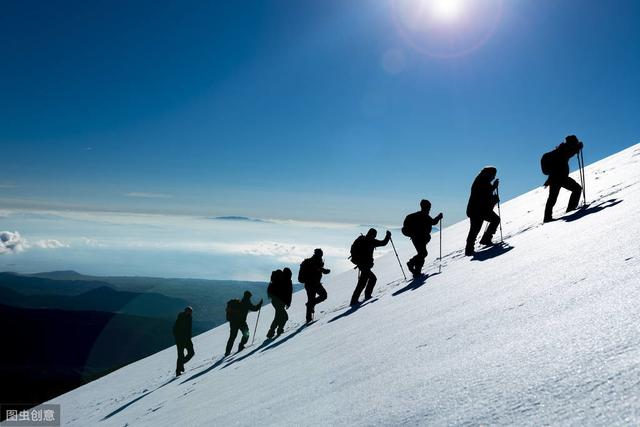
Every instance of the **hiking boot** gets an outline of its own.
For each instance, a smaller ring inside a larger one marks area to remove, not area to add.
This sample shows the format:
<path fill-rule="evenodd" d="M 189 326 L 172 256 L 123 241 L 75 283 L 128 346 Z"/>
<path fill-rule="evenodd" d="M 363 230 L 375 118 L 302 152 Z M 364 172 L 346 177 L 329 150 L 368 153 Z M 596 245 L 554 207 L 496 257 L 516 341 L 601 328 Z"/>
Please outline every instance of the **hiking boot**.
<path fill-rule="evenodd" d="M 312 320 L 313 315 L 314 311 L 314 306 L 307 302 L 306 304 L 305 302 L 306 308 L 306 319 L 307 323 L 311 322 Z"/>
<path fill-rule="evenodd" d="M 422 266 L 415 266 L 414 270 L 412 272 L 413 275 L 416 276 L 421 276 L 422 274 Z"/>
<path fill-rule="evenodd" d="M 493 246 L 494 244 L 491 239 L 491 236 L 489 236 L 485 235 L 480 241 L 479 243 L 482 245 L 487 246 Z"/>
<path fill-rule="evenodd" d="M 412 274 L 415 274 L 413 265 L 410 260 L 409 262 L 408 260 L 407 264 L 406 264 L 409 270 Z"/>

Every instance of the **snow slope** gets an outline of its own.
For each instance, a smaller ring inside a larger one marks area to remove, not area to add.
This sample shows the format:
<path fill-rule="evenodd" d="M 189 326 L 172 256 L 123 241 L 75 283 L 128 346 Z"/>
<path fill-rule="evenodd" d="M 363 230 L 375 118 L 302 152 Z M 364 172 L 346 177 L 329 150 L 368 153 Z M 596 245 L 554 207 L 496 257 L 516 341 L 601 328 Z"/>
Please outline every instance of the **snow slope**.
<path fill-rule="evenodd" d="M 278 340 L 262 343 L 273 313 L 270 306 L 262 312 L 255 345 L 221 362 L 228 331 L 226 324 L 194 338 L 196 354 L 184 375 L 174 380 L 175 350 L 170 348 L 48 402 L 62 404 L 63 425 L 133 426 L 332 425 L 566 424 L 624 425 L 640 423 L 640 287 L 637 280 L 640 270 L 638 211 L 640 207 L 640 144 L 587 167 L 587 198 L 592 202 L 586 210 L 549 224 L 541 225 L 546 192 L 541 187 L 502 205 L 504 236 L 511 248 L 489 250 L 472 259 L 462 256 L 468 221 L 445 228 L 442 273 L 430 276 L 422 286 L 408 284 L 402 278 L 395 256 L 391 252 L 378 260 L 374 269 L 379 278 L 374 301 L 354 311 L 345 306 L 355 285 L 356 271 L 326 277 L 329 299 L 317 307 L 316 322 L 304 328 L 304 293 L 294 295 L 287 332 Z M 429 245 L 428 272 L 437 274 L 437 233 Z M 413 255 L 406 238 L 395 235 L 402 260 Z M 569 195 L 564 190 L 556 207 L 556 216 L 561 216 Z M 253 329 L 256 315 L 248 319 Z"/>

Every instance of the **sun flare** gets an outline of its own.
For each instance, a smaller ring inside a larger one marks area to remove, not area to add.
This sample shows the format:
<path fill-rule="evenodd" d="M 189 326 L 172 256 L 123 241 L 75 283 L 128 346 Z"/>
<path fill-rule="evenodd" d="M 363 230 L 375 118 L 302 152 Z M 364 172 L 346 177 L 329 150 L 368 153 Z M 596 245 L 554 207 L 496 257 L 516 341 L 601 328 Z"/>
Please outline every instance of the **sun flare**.
<path fill-rule="evenodd" d="M 442 21 L 452 21 L 456 19 L 460 16 L 464 9 L 463 0 L 426 0 L 431 14 L 435 19 Z"/>

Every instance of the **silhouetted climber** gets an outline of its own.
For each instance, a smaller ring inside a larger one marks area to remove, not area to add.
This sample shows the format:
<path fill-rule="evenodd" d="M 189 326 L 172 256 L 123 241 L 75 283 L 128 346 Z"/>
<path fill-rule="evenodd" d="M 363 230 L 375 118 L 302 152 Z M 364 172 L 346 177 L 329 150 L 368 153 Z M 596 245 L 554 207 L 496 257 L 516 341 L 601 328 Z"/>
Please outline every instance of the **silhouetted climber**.
<path fill-rule="evenodd" d="M 430 201 L 423 199 L 420 203 L 420 211 L 407 215 L 404 221 L 402 229 L 402 233 L 406 236 L 410 237 L 413 244 L 418 253 L 407 262 L 407 266 L 414 277 L 420 276 L 423 265 L 428 254 L 426 247 L 431 238 L 432 227 L 437 224 L 443 218 L 443 214 L 439 213 L 435 218 L 429 216 L 431 205 Z"/>
<path fill-rule="evenodd" d="M 298 281 L 304 284 L 308 299 L 306 306 L 306 321 L 311 322 L 315 307 L 319 303 L 327 299 L 327 293 L 321 282 L 323 274 L 329 274 L 330 270 L 324 268 L 324 263 L 322 257 L 324 252 L 320 249 L 315 249 L 312 257 L 306 259 L 301 263 L 298 277 Z"/>
<path fill-rule="evenodd" d="M 284 331 L 284 327 L 288 319 L 288 315 L 286 309 L 290 306 L 292 298 L 292 272 L 288 267 L 281 270 L 277 270 L 272 273 L 271 280 L 267 290 L 268 295 L 275 310 L 275 314 L 274 319 L 267 334 L 267 338 L 273 338 L 275 332 L 279 337 Z"/>
<path fill-rule="evenodd" d="M 470 227 L 466 242 L 465 255 L 470 256 L 474 255 L 474 249 L 475 241 L 482 227 L 483 221 L 488 221 L 489 225 L 480 241 L 482 245 L 489 246 L 493 245 L 492 238 L 500 223 L 500 218 L 493 210 L 494 206 L 499 201 L 498 196 L 494 193 L 499 184 L 499 179 L 495 179 L 497 171 L 495 167 L 487 166 L 481 170 L 475 179 L 472 185 L 466 213 L 470 220 Z"/>
<path fill-rule="evenodd" d="M 191 339 L 192 335 L 192 315 L 193 309 L 189 306 L 179 313 L 173 327 L 173 334 L 175 339 L 177 350 L 176 377 L 180 375 L 185 371 L 184 364 L 186 363 L 195 355 Z M 187 352 L 186 357 L 184 353 L 185 349 Z"/>
<path fill-rule="evenodd" d="M 384 240 L 376 240 L 377 232 L 374 228 L 370 228 L 366 235 L 360 235 L 353 243 L 351 247 L 351 260 L 359 270 L 359 276 L 357 284 L 352 296 L 350 304 L 353 306 L 358 304 L 360 295 L 363 290 L 365 291 L 365 300 L 370 300 L 377 278 L 371 270 L 374 264 L 373 255 L 375 248 L 387 245 L 391 237 L 390 231 L 387 231 Z"/>
<path fill-rule="evenodd" d="M 576 181 L 569 177 L 569 160 L 583 148 L 583 143 L 574 135 L 570 135 L 566 137 L 564 142 L 557 146 L 554 150 L 543 155 L 541 161 L 541 167 L 544 174 L 549 176 L 544 185 L 549 187 L 549 193 L 545 208 L 544 218 L 544 222 L 548 222 L 553 220 L 552 215 L 553 208 L 557 200 L 561 187 L 571 191 L 571 195 L 567 208 L 567 212 L 571 211 L 577 208 L 580 199 L 580 195 L 582 188 Z"/>
<path fill-rule="evenodd" d="M 239 352 L 243 350 L 249 338 L 249 328 L 246 321 L 247 316 L 249 311 L 258 311 L 263 303 L 262 299 L 258 304 L 254 305 L 251 302 L 251 292 L 245 290 L 242 300 L 235 299 L 228 301 L 226 309 L 226 317 L 230 325 L 230 335 L 226 347 L 225 356 L 229 355 L 237 335 L 238 331 L 241 331 L 242 337 L 238 347 Z"/>

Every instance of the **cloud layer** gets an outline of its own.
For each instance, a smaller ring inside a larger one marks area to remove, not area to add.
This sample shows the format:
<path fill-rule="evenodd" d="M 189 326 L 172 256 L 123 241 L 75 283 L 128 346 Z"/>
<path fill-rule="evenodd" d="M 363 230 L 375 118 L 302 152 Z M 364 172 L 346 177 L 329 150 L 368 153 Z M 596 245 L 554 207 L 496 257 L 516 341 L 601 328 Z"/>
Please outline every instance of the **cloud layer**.
<path fill-rule="evenodd" d="M 130 197 L 137 198 L 164 199 L 171 198 L 174 196 L 173 195 L 162 193 L 139 192 L 138 192 L 130 192 L 125 194 L 125 196 Z"/>
<path fill-rule="evenodd" d="M 37 247 L 43 249 L 52 249 L 69 247 L 69 245 L 54 239 L 45 239 L 47 240 L 42 240 L 34 242 L 32 246 Z"/>
<path fill-rule="evenodd" d="M 69 245 L 58 240 L 52 239 L 39 240 L 31 243 L 17 231 L 12 232 L 8 231 L 0 231 L 0 255 L 2 254 L 19 253 L 33 247 L 41 249 L 50 249 L 67 248 Z"/>

